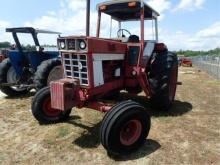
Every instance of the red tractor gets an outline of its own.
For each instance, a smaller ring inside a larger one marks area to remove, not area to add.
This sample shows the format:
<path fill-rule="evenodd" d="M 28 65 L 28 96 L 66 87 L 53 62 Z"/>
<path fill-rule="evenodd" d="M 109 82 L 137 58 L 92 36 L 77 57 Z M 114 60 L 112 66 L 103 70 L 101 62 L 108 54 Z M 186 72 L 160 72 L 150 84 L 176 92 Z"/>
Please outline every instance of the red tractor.
<path fill-rule="evenodd" d="M 79 108 L 88 107 L 103 112 L 107 112 L 102 122 L 100 130 L 100 139 L 102 144 L 107 151 L 114 154 L 128 154 L 137 149 L 144 143 L 150 129 L 151 121 L 147 110 L 140 104 L 131 100 L 123 101 L 115 105 L 111 105 L 104 103 L 102 98 L 120 91 L 125 90 L 133 94 L 137 94 L 143 90 L 146 95 L 146 101 L 149 99 L 152 106 L 158 109 L 164 110 L 168 110 L 171 106 L 174 100 L 176 90 L 178 70 L 178 64 L 176 54 L 169 52 L 165 44 L 158 42 L 157 18 L 159 14 L 141 0 L 122 0 L 116 1 L 105 2 L 98 5 L 98 16 L 97 33 L 96 37 L 75 36 L 63 37 L 58 38 L 58 44 L 62 62 L 64 78 L 60 80 L 51 82 L 50 87 L 42 88 L 35 96 L 32 103 L 32 112 L 34 117 L 41 123 L 52 123 L 66 120 L 70 114 L 72 108 Z M 108 38 L 99 38 L 100 33 L 101 17 L 102 13 L 109 15 L 115 20 L 119 22 L 118 38 L 114 39 Z M 141 25 L 140 28 L 140 38 L 136 35 L 131 34 L 128 30 L 121 28 L 121 22 L 127 21 L 139 21 Z M 145 40 L 145 20 L 152 20 L 155 24 L 155 40 Z M 124 32 L 128 32 L 127 38 Z"/>
<path fill-rule="evenodd" d="M 180 66 L 187 67 L 192 67 L 192 60 L 189 58 L 183 57 L 185 58 L 181 58 L 180 61 Z"/>

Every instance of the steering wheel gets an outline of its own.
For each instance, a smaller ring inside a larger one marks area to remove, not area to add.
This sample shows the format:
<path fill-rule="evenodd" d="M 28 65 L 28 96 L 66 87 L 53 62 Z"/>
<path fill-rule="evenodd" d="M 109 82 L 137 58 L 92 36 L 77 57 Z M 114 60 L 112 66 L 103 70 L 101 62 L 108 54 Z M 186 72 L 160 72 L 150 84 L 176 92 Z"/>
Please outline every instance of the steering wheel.
<path fill-rule="evenodd" d="M 123 38 L 127 36 L 124 35 L 124 32 L 128 33 L 130 36 L 131 34 L 128 30 L 124 29 L 119 29 L 117 33 L 118 38 L 122 38 L 121 37 Z"/>

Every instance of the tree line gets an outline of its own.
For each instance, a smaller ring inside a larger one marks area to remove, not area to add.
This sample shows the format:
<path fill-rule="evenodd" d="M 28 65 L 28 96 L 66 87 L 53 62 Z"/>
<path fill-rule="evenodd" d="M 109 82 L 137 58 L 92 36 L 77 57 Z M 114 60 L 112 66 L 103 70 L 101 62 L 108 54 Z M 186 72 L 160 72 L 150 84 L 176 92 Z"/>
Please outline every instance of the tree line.
<path fill-rule="evenodd" d="M 0 42 L 0 49 L 9 49 L 14 45 L 9 42 Z M 28 44 L 26 45 L 22 45 L 21 44 L 22 48 L 29 50 L 30 49 L 34 49 L 35 47 L 35 46 Z M 53 47 L 51 48 L 56 47 L 58 46 L 54 45 L 51 45 L 45 44 L 40 46 L 45 47 Z"/>
<path fill-rule="evenodd" d="M 220 56 L 220 48 L 216 48 L 216 49 L 205 51 L 199 51 L 185 50 L 176 51 L 175 53 L 177 53 L 177 54 L 182 56 L 183 55 L 186 57 L 200 56 L 204 56 L 208 55 L 210 56 L 215 55 L 216 57 L 216 55 Z"/>
<path fill-rule="evenodd" d="M 0 48 L 10 48 L 12 45 L 10 42 L 0 42 Z"/>

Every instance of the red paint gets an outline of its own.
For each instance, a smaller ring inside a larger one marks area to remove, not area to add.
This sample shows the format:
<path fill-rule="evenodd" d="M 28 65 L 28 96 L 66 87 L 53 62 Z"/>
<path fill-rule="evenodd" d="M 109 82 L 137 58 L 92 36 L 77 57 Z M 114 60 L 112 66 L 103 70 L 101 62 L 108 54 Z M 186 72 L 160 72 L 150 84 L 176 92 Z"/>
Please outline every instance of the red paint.
<path fill-rule="evenodd" d="M 128 46 L 124 43 L 122 43 L 119 41 L 107 39 L 103 39 L 99 38 L 89 37 L 88 40 L 88 46 L 89 44 L 88 52 L 97 53 L 104 53 L 113 54 L 111 53 L 116 54 L 125 54 L 127 47 Z"/>
<path fill-rule="evenodd" d="M 122 126 L 120 133 L 120 141 L 123 145 L 128 146 L 129 146 L 135 143 L 139 138 L 141 134 L 142 130 L 142 125 L 140 121 L 138 120 L 131 120 L 129 121 L 125 124 Z"/>
<path fill-rule="evenodd" d="M 60 80 L 51 82 L 50 86 L 51 94 L 51 101 L 52 99 L 51 106 L 52 108 L 61 110 L 62 111 L 66 111 L 64 110 L 70 109 L 77 104 L 78 98 L 78 96 L 76 92 L 78 88 L 78 83 L 76 80 L 72 79 L 62 79 Z"/>
<path fill-rule="evenodd" d="M 95 101 L 91 101 L 88 103 L 89 104 L 85 106 L 88 108 L 89 108 L 97 110 L 103 112 L 108 112 L 112 107 L 112 105 L 107 105 L 107 104 Z"/>
<path fill-rule="evenodd" d="M 49 97 L 44 100 L 42 108 L 43 108 L 43 112 L 49 117 L 56 117 L 60 115 L 61 111 L 56 109 L 53 109 L 51 106 L 51 98 Z"/>
<path fill-rule="evenodd" d="M 188 67 L 192 67 L 192 60 L 188 58 L 181 58 L 180 61 L 180 66 Z"/>
<path fill-rule="evenodd" d="M 124 80 L 122 79 L 117 80 L 111 82 L 103 84 L 105 85 L 99 86 L 89 90 L 89 95 L 90 97 L 88 98 L 92 98 L 95 95 L 104 95 L 102 94 L 107 93 L 113 90 L 117 89 L 119 90 L 123 88 L 124 86 Z"/>

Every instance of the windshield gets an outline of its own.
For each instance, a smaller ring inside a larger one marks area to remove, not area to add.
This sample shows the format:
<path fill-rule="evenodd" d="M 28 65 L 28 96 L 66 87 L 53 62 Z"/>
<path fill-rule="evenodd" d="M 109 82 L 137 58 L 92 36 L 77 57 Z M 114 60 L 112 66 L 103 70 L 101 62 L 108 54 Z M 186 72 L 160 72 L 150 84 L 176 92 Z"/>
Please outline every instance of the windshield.
<path fill-rule="evenodd" d="M 57 41 L 58 35 L 54 34 L 40 33 L 37 35 L 40 46 L 45 51 L 58 51 L 57 45 Z M 17 33 L 18 38 L 23 50 L 28 51 L 35 51 L 39 50 L 39 46 L 36 46 L 36 45 L 33 38 L 32 34 L 28 33 Z"/>
<path fill-rule="evenodd" d="M 140 33 L 141 26 L 140 21 L 134 21 L 120 22 L 113 19 L 111 19 L 111 17 L 109 15 L 102 13 L 102 17 L 100 27 L 100 38 L 110 38 L 115 39 L 119 38 L 119 40 L 122 36 L 122 31 L 118 31 L 120 30 L 118 29 L 125 29 L 123 32 L 124 35 L 127 39 L 130 35 L 137 35 L 140 39 L 141 31 Z M 145 27 L 144 29 L 145 33 L 145 37 L 144 35 L 145 40 L 156 40 L 155 28 L 155 24 L 154 20 L 146 20 L 145 23 Z"/>
<path fill-rule="evenodd" d="M 58 51 L 57 44 L 57 40 L 58 36 L 59 35 L 55 34 L 39 33 L 38 35 L 38 39 L 41 46 L 42 47 L 44 48 L 44 51 Z"/>
<path fill-rule="evenodd" d="M 22 48 L 24 50 L 36 51 L 36 49 L 34 41 L 32 35 L 28 33 L 17 33 L 18 38 Z"/>

